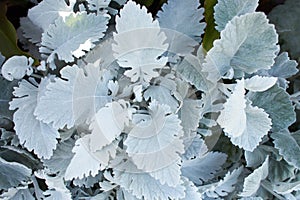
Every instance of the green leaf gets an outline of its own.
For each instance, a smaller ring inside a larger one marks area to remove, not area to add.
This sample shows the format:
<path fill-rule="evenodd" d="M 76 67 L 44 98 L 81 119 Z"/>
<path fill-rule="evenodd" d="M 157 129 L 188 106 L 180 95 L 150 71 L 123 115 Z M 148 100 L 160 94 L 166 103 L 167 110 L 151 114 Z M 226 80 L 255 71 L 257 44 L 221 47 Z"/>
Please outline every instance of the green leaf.
<path fill-rule="evenodd" d="M 272 119 L 272 130 L 275 132 L 288 128 L 290 125 L 294 123 L 296 119 L 296 115 L 292 103 L 291 103 L 289 94 L 283 89 L 278 86 L 279 85 L 274 85 L 273 87 L 268 90 L 263 92 L 249 93 L 249 95 L 247 95 L 252 102 L 253 105 L 264 109 L 266 113 L 268 113 L 270 118 Z"/>
<path fill-rule="evenodd" d="M 300 167 L 300 147 L 296 141 L 289 132 L 285 131 L 281 132 L 271 134 L 271 136 L 274 140 L 273 142 L 275 146 L 279 151 L 279 154 L 282 155 L 287 162 L 288 163 L 293 166 L 299 169 Z"/>
<path fill-rule="evenodd" d="M 205 0 L 204 6 L 205 10 L 204 14 L 205 16 L 205 20 L 207 24 L 205 31 L 205 34 L 203 38 L 203 48 L 207 51 L 209 51 L 213 46 L 213 42 L 220 37 L 220 33 L 215 29 L 214 10 L 214 6 L 217 4 L 217 0 Z"/>
<path fill-rule="evenodd" d="M 17 34 L 15 29 L 12 23 L 8 20 L 6 16 L 7 8 L 7 2 L 5 1 L 1 1 L 0 4 L 0 50 L 1 54 L 5 56 L 7 58 L 11 57 L 14 55 L 24 55 L 28 57 L 30 57 L 30 55 L 19 48 L 17 44 Z M 36 59 L 35 64 L 39 63 Z"/>

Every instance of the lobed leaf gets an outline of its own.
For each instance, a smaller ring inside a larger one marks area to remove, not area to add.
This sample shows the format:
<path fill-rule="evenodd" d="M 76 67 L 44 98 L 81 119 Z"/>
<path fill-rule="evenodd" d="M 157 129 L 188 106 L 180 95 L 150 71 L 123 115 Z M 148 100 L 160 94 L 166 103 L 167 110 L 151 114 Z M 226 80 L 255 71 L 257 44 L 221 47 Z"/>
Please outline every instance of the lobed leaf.
<path fill-rule="evenodd" d="M 219 124 L 224 130 L 225 134 L 229 137 L 232 143 L 248 151 L 253 151 L 259 144 L 263 137 L 268 134 L 268 132 L 271 128 L 272 123 L 270 118 L 268 114 L 262 109 L 257 107 L 252 106 L 251 103 L 247 102 L 245 96 L 245 88 L 244 90 L 245 82 L 242 78 L 236 85 L 232 93 L 224 105 L 224 108 L 221 112 L 217 120 Z M 274 84 L 274 81 L 271 83 Z"/>
<path fill-rule="evenodd" d="M 181 139 L 183 133 L 180 121 L 176 115 L 171 113 L 168 106 L 159 104 L 155 101 L 149 105 L 149 115 L 141 114 L 137 114 L 133 116 L 136 121 L 133 128 L 129 133 L 127 138 L 124 143 L 126 147 L 126 151 L 131 158 L 133 162 L 137 167 L 137 168 L 149 173 L 152 176 L 159 179 L 162 184 L 173 186 L 178 184 L 180 180 L 180 168 L 178 164 L 180 160 L 180 156 L 184 151 L 183 141 Z"/>
<path fill-rule="evenodd" d="M 59 138 L 59 134 L 57 130 L 53 128 L 51 124 L 47 124 L 40 121 L 34 116 L 34 111 L 38 102 L 38 96 L 45 88 L 44 86 L 50 79 L 44 78 L 39 86 L 34 85 L 26 80 L 22 80 L 19 85 L 19 87 L 15 87 L 13 93 L 15 97 L 10 103 L 9 109 L 13 110 L 17 109 L 13 116 L 13 120 L 15 124 L 14 130 L 15 129 L 21 144 L 23 144 L 29 151 L 33 150 L 36 155 L 40 158 L 49 158 L 53 155 L 53 151 L 56 147 L 57 142 L 56 138 Z"/>
<path fill-rule="evenodd" d="M 166 58 L 157 59 L 168 49 L 168 45 L 164 44 L 166 37 L 161 31 L 157 20 L 153 20 L 152 16 L 147 11 L 145 7 L 140 8 L 137 4 L 131 1 L 128 1 L 120 12 L 120 16 L 116 16 L 116 34 L 114 34 L 114 39 L 116 43 L 111 47 L 115 53 L 114 55 L 119 65 L 123 68 L 127 69 L 124 74 L 130 78 L 132 82 L 140 81 L 148 83 L 153 77 L 158 77 L 159 75 L 156 69 L 161 69 L 166 64 L 167 60 Z M 143 36 L 147 35 L 147 37 Z"/>
<path fill-rule="evenodd" d="M 107 103 L 111 101 L 111 98 L 108 94 L 108 90 L 107 86 L 108 82 L 111 78 L 110 71 L 102 71 L 96 63 L 80 68 L 76 65 L 64 67 L 60 72 L 62 78 L 55 78 L 53 82 L 49 83 L 46 88 L 45 95 L 41 97 L 36 108 L 34 113 L 38 119 L 46 123 L 53 123 L 53 127 L 57 128 L 62 128 L 65 126 L 68 128 L 90 121 L 97 111 Z"/>
<path fill-rule="evenodd" d="M 60 17 L 65 17 L 73 13 L 73 7 L 76 1 L 75 0 L 71 0 L 69 5 L 67 4 L 65 0 L 44 0 L 37 5 L 30 9 L 29 8 L 28 15 L 29 19 L 36 25 L 41 28 L 45 31 L 49 28 L 50 24 L 53 24 L 55 20 L 59 18 Z"/>
<path fill-rule="evenodd" d="M 197 157 L 193 159 L 183 161 L 181 169 L 182 173 L 183 176 L 186 177 L 196 185 L 201 185 L 205 182 L 213 178 L 215 173 L 219 170 L 221 169 L 222 165 L 226 162 L 227 156 L 226 154 L 217 152 L 210 152 L 202 156 Z"/>
<path fill-rule="evenodd" d="M 183 79 L 188 82 L 195 86 L 198 90 L 206 92 L 213 88 L 213 83 L 208 80 L 207 79 L 207 73 L 203 72 L 203 66 L 198 58 L 192 55 L 187 55 L 182 61 L 175 66 L 175 70 L 181 75 L 182 75 Z"/>
<path fill-rule="evenodd" d="M 91 151 L 95 152 L 112 143 L 121 133 L 125 127 L 125 124 L 129 124 L 129 118 L 131 118 L 130 113 L 128 107 L 128 102 L 122 101 L 118 102 L 114 102 L 106 104 L 106 106 L 102 108 L 95 114 L 94 118 L 89 127 L 92 132 L 90 136 Z"/>
<path fill-rule="evenodd" d="M 181 185 L 178 185 L 175 187 L 168 186 L 167 184 L 162 184 L 147 173 L 137 169 L 133 163 L 128 161 L 120 165 L 121 169 L 126 169 L 122 170 L 115 169 L 113 172 L 114 176 L 112 181 L 118 184 L 122 188 L 123 188 L 137 198 L 140 199 L 154 200 L 159 199 L 177 199 L 184 198 L 185 194 L 185 187 Z"/>
<path fill-rule="evenodd" d="M 115 157 L 116 153 L 116 147 L 114 143 L 111 144 L 98 151 L 94 152 L 91 149 L 91 144 L 90 146 L 91 139 L 90 135 L 87 135 L 77 140 L 74 147 L 72 151 L 75 154 L 67 168 L 64 177 L 67 180 L 73 180 L 71 179 L 77 178 L 81 179 L 90 175 L 92 176 L 96 176 L 99 172 L 99 170 L 102 170 L 106 168 L 110 159 L 110 157 Z M 77 167 L 80 166 L 82 167 Z"/>
<path fill-rule="evenodd" d="M 55 20 L 55 23 L 50 25 L 46 32 L 42 34 L 41 46 L 39 49 L 40 53 L 47 58 L 47 63 L 50 63 L 52 69 L 55 69 L 54 61 L 57 55 L 59 60 L 62 60 L 66 62 L 73 62 L 75 58 L 79 58 L 85 55 L 85 52 L 88 51 L 94 47 L 96 42 L 103 38 L 105 32 L 107 28 L 108 19 L 109 18 L 101 15 L 89 14 L 82 12 L 83 13 L 72 14 L 66 17 L 65 19 L 61 17 Z"/>
<path fill-rule="evenodd" d="M 236 189 L 235 185 L 238 183 L 239 179 L 239 177 L 243 171 L 243 167 L 239 167 L 231 172 L 229 171 L 222 180 L 218 182 L 216 186 L 214 186 L 206 192 L 207 197 L 216 198 L 229 196 L 227 195 L 232 192 Z"/>
<path fill-rule="evenodd" d="M 262 92 L 250 93 L 246 96 L 252 101 L 253 106 L 258 106 L 259 108 L 263 108 L 265 112 L 269 114 L 269 115 L 272 120 L 272 131 L 277 132 L 284 129 L 288 128 L 290 125 L 294 123 L 296 119 L 296 115 L 294 109 L 290 100 L 290 97 L 288 93 L 277 85 L 274 85 L 274 86 L 266 91 Z"/>
<path fill-rule="evenodd" d="M 255 11 L 258 6 L 258 0 L 219 0 L 215 7 L 214 8 L 214 16 L 216 25 L 216 29 L 220 32 L 225 29 L 226 24 L 230 21 L 236 16 L 240 16 L 248 13 L 252 13 L 255 12 Z"/>
<path fill-rule="evenodd" d="M 68 140 L 57 144 L 57 148 L 55 149 L 53 154 L 50 159 L 46 159 L 42 161 L 44 165 L 50 173 L 56 174 L 58 173 L 62 175 L 64 174 L 70 162 L 74 155 L 72 152 L 72 150 L 75 144 L 75 140 L 74 139 L 70 139 Z"/>
<path fill-rule="evenodd" d="M 278 38 L 274 26 L 269 23 L 267 17 L 262 13 L 250 13 L 241 16 L 237 16 L 232 19 L 221 33 L 221 39 L 215 41 L 212 49 L 207 54 L 206 59 L 206 63 L 204 63 L 204 71 L 208 73 L 208 79 L 214 82 L 218 81 L 222 77 L 229 73 L 232 69 L 239 72 L 251 74 L 261 69 L 270 69 L 274 62 L 274 60 L 279 49 L 278 44 L 277 46 Z"/>
<path fill-rule="evenodd" d="M 280 131 L 282 132 L 276 132 L 271 134 L 271 136 L 274 140 L 273 142 L 275 146 L 275 148 L 279 150 L 279 154 L 282 155 L 285 160 L 291 165 L 297 168 L 300 168 L 300 158 L 299 160 L 300 154 L 300 147 L 299 145 L 289 132 L 285 131 Z"/>
<path fill-rule="evenodd" d="M 201 36 L 204 32 L 204 29 L 206 25 L 204 22 L 200 22 L 203 18 L 204 9 L 200 7 L 199 1 L 189 0 L 182 1 L 180 0 L 170 0 L 165 4 L 163 5 L 161 9 L 157 14 L 158 21 L 160 26 L 163 30 L 167 37 L 166 42 L 170 45 L 168 51 L 176 54 L 187 55 L 193 52 L 195 46 L 201 42 Z"/>

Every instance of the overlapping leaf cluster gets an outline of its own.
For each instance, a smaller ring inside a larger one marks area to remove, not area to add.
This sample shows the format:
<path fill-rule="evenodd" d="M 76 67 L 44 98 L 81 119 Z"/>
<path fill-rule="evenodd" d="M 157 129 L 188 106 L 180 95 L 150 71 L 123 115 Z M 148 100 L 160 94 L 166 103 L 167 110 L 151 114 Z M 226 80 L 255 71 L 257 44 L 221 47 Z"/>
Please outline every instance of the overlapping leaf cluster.
<path fill-rule="evenodd" d="M 78 1 L 44 0 L 29 10 L 27 17 L 21 19 L 18 34 L 23 47 L 40 60 L 39 66 L 33 66 L 33 60 L 24 56 L 0 57 L 1 73 L 0 115 L 1 135 L 0 179 L 1 199 L 141 199 L 147 200 L 170 199 L 186 200 L 213 199 L 298 199 L 300 187 L 299 175 L 300 161 L 300 131 L 290 132 L 290 127 L 296 120 L 297 93 L 291 95 L 286 91 L 289 87 L 289 78 L 298 72 L 296 61 L 290 59 L 287 52 L 282 51 L 278 43 L 278 36 L 275 27 L 264 13 L 255 11 L 259 0 L 219 0 L 214 9 L 215 29 L 220 32 L 220 39 L 215 40 L 211 49 L 207 52 L 201 45 L 206 25 L 203 18 L 204 8 L 197 0 L 169 0 L 154 17 L 142 6 L 130 0 L 92 0 Z"/>

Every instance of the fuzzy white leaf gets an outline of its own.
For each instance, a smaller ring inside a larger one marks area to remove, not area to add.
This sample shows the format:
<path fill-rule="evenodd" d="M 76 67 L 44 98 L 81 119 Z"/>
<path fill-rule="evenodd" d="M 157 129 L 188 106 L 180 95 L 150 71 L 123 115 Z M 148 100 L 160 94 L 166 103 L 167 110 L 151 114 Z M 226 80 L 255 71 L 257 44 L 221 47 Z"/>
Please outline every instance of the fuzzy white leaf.
<path fill-rule="evenodd" d="M 30 9 L 29 8 L 28 16 L 33 23 L 40 27 L 45 31 L 47 30 L 50 24 L 53 24 L 56 19 L 60 17 L 65 17 L 73 13 L 73 7 L 76 2 L 75 0 L 71 0 L 69 5 L 68 6 L 65 0 L 44 0 L 36 6 Z"/>
<path fill-rule="evenodd" d="M 62 78 L 55 78 L 55 82 L 50 83 L 47 87 L 45 94 L 40 100 L 35 111 L 35 114 L 39 120 L 41 120 L 46 123 L 53 123 L 53 127 L 57 128 L 63 128 L 66 126 L 70 128 L 77 124 L 81 124 L 85 122 L 89 122 L 98 110 L 112 100 L 108 94 L 108 90 L 107 86 L 108 82 L 111 78 L 110 72 L 100 70 L 98 65 L 93 64 L 89 64 L 83 68 L 80 68 L 76 65 L 64 67 L 60 72 Z"/>
<path fill-rule="evenodd" d="M 82 13 L 72 14 L 64 19 L 61 17 L 56 20 L 54 24 L 50 25 L 46 32 L 42 34 L 42 40 L 40 49 L 39 49 L 41 53 L 47 57 L 47 62 L 52 64 L 54 61 L 57 55 L 59 60 L 63 60 L 66 62 L 74 62 L 74 57 L 77 58 L 81 57 L 85 55 L 85 51 L 88 51 L 96 45 L 93 43 L 98 41 L 103 37 L 105 32 L 107 28 L 108 18 L 102 15 L 88 14 L 85 12 Z M 51 64 L 51 68 L 55 67 Z"/>
<path fill-rule="evenodd" d="M 101 9 L 106 8 L 107 8 L 111 1 L 112 0 L 87 0 L 89 9 L 93 11 L 95 11 L 99 12 Z"/>
<path fill-rule="evenodd" d="M 161 199 L 179 199 L 185 197 L 184 189 L 185 189 L 182 185 L 178 185 L 175 187 L 171 187 L 166 184 L 162 184 L 147 173 L 137 169 L 135 165 L 132 162 L 128 161 L 118 166 L 123 170 L 118 169 L 114 170 L 114 174 L 113 181 L 130 193 L 140 199 L 154 200 Z"/>
<path fill-rule="evenodd" d="M 201 35 L 204 33 L 205 23 L 199 23 L 203 18 L 204 9 L 202 8 L 199 9 L 200 5 L 199 1 L 189 0 L 184 1 L 178 0 L 171 0 L 167 2 L 169 3 L 164 4 L 161 11 L 158 12 L 157 16 L 161 27 L 173 30 L 179 32 L 188 36 L 199 42 L 201 41 Z"/>
<path fill-rule="evenodd" d="M 164 44 L 166 37 L 161 31 L 158 22 L 152 18 L 151 14 L 147 13 L 147 9 L 145 7 L 139 8 L 141 7 L 132 1 L 128 1 L 120 12 L 120 16 L 116 16 L 116 29 L 117 33 L 113 35 L 116 43 L 113 46 L 114 55 L 117 60 L 119 65 L 124 68 L 132 68 L 124 72 L 126 76 L 130 77 L 132 82 L 141 81 L 149 82 L 154 77 L 158 77 L 159 73 L 155 70 L 161 68 L 167 63 L 167 58 L 158 59 L 167 49 L 169 45 Z"/>
<path fill-rule="evenodd" d="M 247 13 L 251 13 L 255 12 L 255 11 L 258 6 L 258 0 L 219 0 L 215 7 L 214 8 L 214 17 L 216 25 L 216 29 L 220 32 L 224 29 L 226 25 L 232 18 L 236 16 L 240 16 Z"/>
<path fill-rule="evenodd" d="M 90 135 L 87 135 L 77 140 L 74 147 L 72 151 L 75 153 L 75 154 L 66 170 L 65 176 L 64 176 L 66 180 L 72 180 L 73 178 L 77 178 L 81 179 L 85 176 L 96 176 L 99 172 L 99 170 L 102 170 L 106 168 L 110 159 L 110 157 L 114 157 L 116 154 L 116 144 L 112 143 L 112 144 L 105 147 L 101 150 L 94 152 L 91 151 L 91 147 L 90 144 L 91 140 Z"/>
<path fill-rule="evenodd" d="M 106 69 L 110 67 L 113 63 L 116 63 L 114 56 L 113 57 L 112 45 L 114 41 L 111 32 L 109 32 L 109 27 L 105 36 L 100 42 L 97 46 L 87 53 L 85 57 L 84 56 L 84 61 L 90 63 L 94 63 L 99 60 L 100 60 L 100 64 L 101 68 Z M 101 55 L 101 58 L 98 56 Z M 80 62 L 80 61 L 81 60 L 77 61 Z"/>
<path fill-rule="evenodd" d="M 101 172 L 99 172 L 95 177 L 91 176 L 84 177 L 83 179 L 78 179 L 78 178 L 73 180 L 73 184 L 77 186 L 82 187 L 89 188 L 94 186 L 94 184 L 96 184 L 100 182 L 103 178 L 103 173 Z M 100 189 L 103 190 L 103 188 Z"/>
<path fill-rule="evenodd" d="M 206 92 L 213 88 L 214 85 L 215 84 L 207 80 L 207 78 L 208 74 L 202 70 L 203 66 L 201 62 L 198 57 L 191 55 L 187 55 L 180 63 L 175 66 L 175 71 L 182 75 L 183 79 L 195 86 L 198 90 L 204 91 Z"/>
<path fill-rule="evenodd" d="M 149 172 L 149 175 L 157 180 L 159 180 L 161 184 L 166 185 L 173 187 L 175 187 L 181 183 L 180 177 L 181 179 L 181 173 L 180 169 L 181 161 L 179 160 L 177 160 L 177 162 L 175 161 L 167 166 L 160 168 L 162 169 L 157 169 Z"/>
<path fill-rule="evenodd" d="M 183 99 L 182 107 L 181 107 L 179 116 L 182 123 L 181 124 L 183 127 L 186 136 L 191 132 L 196 132 L 199 125 L 199 122 L 201 117 L 200 113 L 202 105 L 200 100 L 186 99 L 184 101 Z"/>
<path fill-rule="evenodd" d="M 19 187 L 15 188 L 15 187 L 10 188 L 6 191 L 1 194 L 0 197 L 3 200 L 35 200 L 34 196 L 33 196 L 31 191 L 29 190 L 28 186 L 23 186 L 25 187 Z"/>
<path fill-rule="evenodd" d="M 280 155 L 292 166 L 299 169 L 300 167 L 300 147 L 295 138 L 287 131 L 279 131 L 281 132 L 276 132 L 271 134 L 271 138 L 275 140 L 273 141 L 275 148 L 278 149 Z M 296 132 L 294 135 L 298 136 L 297 135 Z"/>
<path fill-rule="evenodd" d="M 276 193 L 281 194 L 288 194 L 294 191 L 299 191 L 300 189 L 300 181 L 296 181 L 298 182 L 290 182 L 292 183 L 286 182 L 281 182 L 274 184 L 273 189 Z"/>
<path fill-rule="evenodd" d="M 262 92 L 248 92 L 247 96 L 254 106 L 256 106 L 265 110 L 265 112 L 269 114 L 271 119 L 272 119 L 272 131 L 274 132 L 278 132 L 289 127 L 291 125 L 296 121 L 296 114 L 294 110 L 295 109 L 290 99 L 291 98 L 289 94 L 282 88 L 280 88 L 276 83 L 274 86 L 266 91 Z"/>
<path fill-rule="evenodd" d="M 67 140 L 67 141 L 59 143 L 52 156 L 50 159 L 46 159 L 42 161 L 44 165 L 50 173 L 55 174 L 60 173 L 58 174 L 63 175 L 65 173 L 66 169 L 74 155 L 72 152 L 72 150 L 74 146 L 75 141 L 76 140 L 72 139 Z"/>
<path fill-rule="evenodd" d="M 278 37 L 275 30 L 274 25 L 269 24 L 265 14 L 258 12 L 246 14 L 238 17 L 237 16 L 232 19 L 221 33 L 221 39 L 215 41 L 212 49 L 207 53 L 206 62 L 204 65 L 204 71 L 209 73 L 208 79 L 214 82 L 218 80 L 232 70 L 239 71 L 239 73 L 253 73 L 261 69 L 269 69 L 274 64 L 274 60 L 279 49 L 277 44 L 278 40 Z"/>
<path fill-rule="evenodd" d="M 193 159 L 187 160 L 185 160 L 182 164 L 181 172 L 182 170 L 182 175 L 186 177 L 195 184 L 198 185 L 202 185 L 204 181 L 205 182 L 213 178 L 215 173 L 219 170 L 220 170 L 222 166 L 225 162 L 227 158 L 227 155 L 223 153 L 215 152 L 210 152 L 206 154 L 200 157 L 200 156 Z"/>
<path fill-rule="evenodd" d="M 32 174 L 31 169 L 30 169 L 23 165 L 19 163 L 13 162 L 8 162 L 0 157 L 0 188 L 1 190 L 5 189 L 9 189 L 10 187 L 14 187 L 18 186 L 18 185 L 30 180 L 31 172 Z"/>
<path fill-rule="evenodd" d="M 198 192 L 198 188 L 190 181 L 185 179 L 184 180 L 183 186 L 185 186 L 185 197 L 180 199 L 181 200 L 199 200 L 201 199 L 201 195 L 199 191 Z"/>
<path fill-rule="evenodd" d="M 251 91 L 256 92 L 260 92 L 265 91 L 272 87 L 277 82 L 277 78 L 273 77 L 265 77 L 257 76 L 257 75 L 250 78 L 251 79 L 246 79 L 245 82 L 245 88 Z"/>
<path fill-rule="evenodd" d="M 265 200 L 263 198 L 259 197 L 244 197 L 242 198 L 238 199 L 240 200 Z"/>
<path fill-rule="evenodd" d="M 172 111 L 176 111 L 179 106 L 179 104 L 177 100 L 172 96 L 172 91 L 165 87 L 160 85 L 151 85 L 153 86 L 149 86 L 147 90 L 144 92 L 144 96 L 145 100 L 150 100 L 151 98 L 151 101 L 155 100 L 159 102 L 161 104 L 165 104 L 170 106 Z"/>
<path fill-rule="evenodd" d="M 274 65 L 272 66 L 270 70 L 268 70 L 268 74 L 269 74 L 272 76 L 284 78 L 288 78 L 295 74 L 299 71 L 297 68 L 298 63 L 294 60 L 290 60 L 289 56 L 287 52 L 283 52 L 277 57 L 276 57 Z"/>
<path fill-rule="evenodd" d="M 34 150 L 34 153 L 40 158 L 44 158 L 46 159 L 51 157 L 56 146 L 57 142 L 56 138 L 58 138 L 59 134 L 57 130 L 53 128 L 51 124 L 47 124 L 37 120 L 34 114 L 34 111 L 37 104 L 38 98 L 39 93 L 45 91 L 44 83 L 50 81 L 47 79 L 42 79 L 42 81 L 39 88 L 25 80 L 21 81 L 17 89 L 16 87 L 13 93 L 15 97 L 10 103 L 10 109 L 13 110 L 17 109 L 14 114 L 13 118 L 15 125 L 15 129 L 21 144 L 22 144 L 30 151 Z M 47 110 L 43 110 L 44 113 Z"/>
<path fill-rule="evenodd" d="M 289 88 L 288 87 L 289 82 L 286 79 L 296 74 L 297 74 L 298 70 L 297 68 L 298 64 L 295 60 L 290 60 L 289 56 L 287 52 L 283 52 L 275 58 L 275 62 L 271 69 L 267 70 L 260 70 L 256 73 L 259 75 L 265 76 L 269 76 L 278 77 L 278 80 L 279 86 L 285 89 Z"/>
<path fill-rule="evenodd" d="M 61 199 L 68 200 L 72 200 L 71 194 L 70 192 L 68 193 L 61 191 L 57 190 L 59 191 L 55 190 L 48 190 L 43 193 L 46 197 L 45 196 L 45 200 L 56 200 Z"/>
<path fill-rule="evenodd" d="M 147 11 L 146 7 L 142 6 L 142 7 L 134 2 L 130 0 L 125 4 L 123 8 L 120 12 L 120 17 L 119 15 L 116 19 L 116 29 L 118 34 L 125 33 L 129 31 L 134 31 L 138 29 L 147 28 L 157 28 L 160 26 L 159 25 L 157 21 L 153 21 L 153 19 L 150 13 L 147 13 Z"/>
<path fill-rule="evenodd" d="M 134 101 L 138 102 L 142 102 L 143 100 L 143 93 L 142 95 L 143 90 L 143 86 L 141 85 L 137 85 L 133 87 L 133 90 L 135 98 Z"/>
<path fill-rule="evenodd" d="M 66 186 L 62 176 L 59 175 L 55 176 L 51 176 L 46 173 L 48 172 L 44 170 L 40 170 L 35 172 L 35 176 L 41 179 L 44 179 L 48 189 L 44 192 L 42 193 L 45 195 L 45 199 L 48 200 L 54 200 L 58 199 L 71 200 L 71 194 L 67 187 Z"/>
<path fill-rule="evenodd" d="M 269 159 L 269 157 L 267 157 L 264 162 L 260 167 L 256 169 L 247 177 L 245 179 L 243 187 L 243 192 L 239 195 L 243 197 L 248 197 L 253 195 L 256 193 L 260 186 L 260 182 L 265 179 L 268 175 Z"/>
<path fill-rule="evenodd" d="M 63 176 L 59 175 L 53 176 L 48 175 L 46 170 L 35 171 L 35 176 L 41 179 L 44 179 L 48 189 L 44 192 L 42 193 L 45 195 L 45 199 L 48 200 L 54 200 L 58 199 L 71 200 L 71 194 L 69 190 L 67 188 L 63 179 Z"/>
<path fill-rule="evenodd" d="M 14 56 L 10 58 L 3 64 L 3 65 L 1 69 L 1 73 L 3 76 L 5 78 L 10 81 L 11 81 L 14 79 L 21 79 L 26 75 L 30 76 L 33 72 L 33 70 L 32 65 L 34 61 L 31 57 L 27 58 L 26 56 Z"/>
<path fill-rule="evenodd" d="M 198 134 L 194 136 L 191 133 L 191 136 L 183 139 L 185 139 L 184 143 L 185 145 L 185 152 L 182 156 L 183 160 L 189 160 L 193 159 L 197 157 L 200 157 L 206 154 L 204 153 L 207 153 L 208 149 L 206 145 L 204 140 L 200 138 L 200 134 L 199 136 Z"/>
<path fill-rule="evenodd" d="M 231 137 L 230 139 L 233 144 L 237 145 L 245 150 L 249 151 L 253 151 L 259 144 L 259 143 L 265 135 L 267 135 L 271 128 L 272 123 L 270 119 L 268 114 L 262 109 L 257 107 L 253 107 L 252 105 L 247 104 L 247 106 L 245 110 L 246 114 L 246 127 L 244 131 L 240 136 L 236 137 Z"/>
<path fill-rule="evenodd" d="M 239 81 L 238 81 L 235 87 L 235 88 L 230 96 L 224 104 L 224 108 L 221 112 L 217 120 L 218 124 L 222 127 L 229 137 L 236 137 L 241 136 L 244 131 L 246 128 L 246 124 L 247 120 L 245 111 L 246 105 L 245 92 L 244 85 L 244 81 L 243 79 Z"/>
<path fill-rule="evenodd" d="M 171 185 L 177 184 L 180 180 L 180 169 L 177 164 L 180 159 L 180 154 L 184 152 L 183 142 L 181 139 L 183 133 L 179 118 L 170 112 L 169 107 L 165 105 L 161 105 L 154 101 L 149 106 L 149 115 L 142 114 L 134 115 L 136 122 L 134 127 L 133 127 L 124 143 L 127 147 L 126 151 L 138 168 L 146 172 L 153 172 L 152 176 L 159 178 L 162 183 L 163 184 L 167 183 Z M 172 178 L 165 176 L 158 176 L 154 173 L 172 174 Z M 166 172 L 156 171 L 167 167 L 170 172 Z"/>
<path fill-rule="evenodd" d="M 207 196 L 214 198 L 223 197 L 227 196 L 227 195 L 235 190 L 235 186 L 239 180 L 239 176 L 240 176 L 243 170 L 243 167 L 239 167 L 231 172 L 229 171 L 221 181 L 215 186 L 210 189 L 206 192 Z"/>
<path fill-rule="evenodd" d="M 263 146 L 261 146 L 255 149 L 251 152 L 246 150 L 244 155 L 246 160 L 247 165 L 245 166 L 248 167 L 257 168 L 266 158 L 268 154 L 268 153 L 264 148 L 260 148 Z"/>
<path fill-rule="evenodd" d="M 127 103 L 124 100 L 119 102 L 115 102 L 109 103 L 104 107 L 99 110 L 95 115 L 94 119 L 89 128 L 93 131 L 90 137 L 91 141 L 90 143 L 91 147 L 91 151 L 94 152 L 101 149 L 105 146 L 110 144 L 114 139 L 120 135 L 124 128 L 125 124 L 129 123 L 130 114 Z"/>
<path fill-rule="evenodd" d="M 183 55 L 187 55 L 193 51 L 195 46 L 201 41 L 201 36 L 204 32 L 206 24 L 200 21 L 203 19 L 203 15 L 204 9 L 200 7 L 199 1 L 191 0 L 184 0 L 186 1 L 178 0 L 171 0 L 162 6 L 162 11 L 159 11 L 157 15 L 160 26 L 163 30 L 167 37 L 167 43 L 170 44 L 169 52 Z"/>
<path fill-rule="evenodd" d="M 262 109 L 257 107 L 253 107 L 249 102 L 247 103 L 245 98 L 244 79 L 238 81 L 233 92 L 228 99 L 224 105 L 224 109 L 221 111 L 220 115 L 217 120 L 217 121 L 224 130 L 225 134 L 229 137 L 232 143 L 248 151 L 253 151 L 258 144 L 261 140 L 263 136 L 267 135 L 268 132 L 271 128 L 272 123 L 270 118 L 268 114 Z"/>

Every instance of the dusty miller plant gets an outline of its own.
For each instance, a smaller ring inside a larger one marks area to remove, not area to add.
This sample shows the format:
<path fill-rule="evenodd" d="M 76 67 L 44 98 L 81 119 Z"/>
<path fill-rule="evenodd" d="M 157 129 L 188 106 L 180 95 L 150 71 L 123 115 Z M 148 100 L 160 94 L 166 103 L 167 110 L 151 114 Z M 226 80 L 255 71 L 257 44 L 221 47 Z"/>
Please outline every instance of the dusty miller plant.
<path fill-rule="evenodd" d="M 220 34 L 220 39 L 215 40 L 212 48 L 207 51 L 202 47 L 202 36 L 205 32 L 204 9 L 197 0 L 169 0 L 154 17 L 145 8 L 130 0 L 68 0 L 44 0 L 29 10 L 27 17 L 21 18 L 18 33 L 20 42 L 35 59 L 23 56 L 1 57 L 1 100 L 0 119 L 1 129 L 0 186 L 2 199 L 78 199 L 159 200 L 176 199 L 180 200 L 223 199 L 299 199 L 300 181 L 300 131 L 290 132 L 289 128 L 296 120 L 295 110 L 299 104 L 299 92 L 291 95 L 285 91 L 289 88 L 288 78 L 298 73 L 297 62 L 290 59 L 288 53 L 280 49 L 276 28 L 263 12 L 256 12 L 259 0 L 219 0 L 214 9 L 215 28 Z"/>

